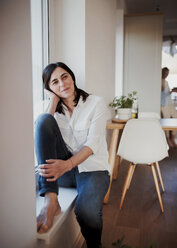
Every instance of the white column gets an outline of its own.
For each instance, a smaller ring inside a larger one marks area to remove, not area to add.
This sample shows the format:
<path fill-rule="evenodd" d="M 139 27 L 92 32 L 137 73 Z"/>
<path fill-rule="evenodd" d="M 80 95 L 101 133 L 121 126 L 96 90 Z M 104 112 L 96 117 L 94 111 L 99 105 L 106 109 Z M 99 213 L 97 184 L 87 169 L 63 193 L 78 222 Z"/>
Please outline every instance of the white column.
<path fill-rule="evenodd" d="M 162 26 L 163 16 L 159 14 L 154 15 L 138 16 L 127 16 L 125 19 L 125 43 L 124 50 L 125 48 L 124 79 L 124 93 L 127 94 L 135 90 L 138 93 L 139 111 L 151 111 L 155 112 L 160 113 L 160 105 L 161 83 L 161 65 L 162 43 Z"/>
<path fill-rule="evenodd" d="M 86 90 L 97 95 L 103 96 L 107 104 L 113 100 L 115 93 L 115 44 L 116 6 L 116 1 L 112 0 L 87 0 L 86 3 L 86 66 Z"/>

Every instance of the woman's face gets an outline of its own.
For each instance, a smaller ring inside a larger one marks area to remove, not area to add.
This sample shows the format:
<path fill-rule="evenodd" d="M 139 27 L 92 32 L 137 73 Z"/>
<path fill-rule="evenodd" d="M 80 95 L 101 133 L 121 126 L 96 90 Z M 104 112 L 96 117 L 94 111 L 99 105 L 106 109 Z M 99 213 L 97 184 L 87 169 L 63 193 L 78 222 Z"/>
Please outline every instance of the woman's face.
<path fill-rule="evenodd" d="M 61 98 L 63 99 L 67 99 L 73 97 L 75 92 L 74 83 L 72 78 L 70 74 L 62 68 L 60 67 L 58 67 L 52 72 L 49 83 L 49 88 L 57 95 Z"/>
<path fill-rule="evenodd" d="M 162 73 L 162 77 L 163 79 L 167 78 L 167 77 L 169 73 L 169 71 L 168 70 L 164 70 Z"/>

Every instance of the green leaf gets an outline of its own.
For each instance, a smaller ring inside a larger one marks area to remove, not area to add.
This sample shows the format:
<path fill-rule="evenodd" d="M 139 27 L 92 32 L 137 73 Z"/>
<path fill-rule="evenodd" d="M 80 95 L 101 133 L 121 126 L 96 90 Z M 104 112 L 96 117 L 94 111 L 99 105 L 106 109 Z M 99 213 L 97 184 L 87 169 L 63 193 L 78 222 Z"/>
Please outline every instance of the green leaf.
<path fill-rule="evenodd" d="M 132 91 L 134 92 L 128 94 L 128 97 L 125 96 L 117 97 L 117 95 L 109 105 L 111 107 L 115 109 L 116 108 L 132 108 L 132 106 L 134 102 L 135 98 L 136 99 L 135 95 L 138 93 L 136 91 Z"/>

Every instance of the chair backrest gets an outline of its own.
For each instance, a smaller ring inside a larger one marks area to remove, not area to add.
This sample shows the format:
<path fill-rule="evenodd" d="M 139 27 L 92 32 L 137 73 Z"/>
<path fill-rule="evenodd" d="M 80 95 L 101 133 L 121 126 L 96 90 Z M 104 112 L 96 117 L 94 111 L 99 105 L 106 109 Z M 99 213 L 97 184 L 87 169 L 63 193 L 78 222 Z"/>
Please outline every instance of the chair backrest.
<path fill-rule="evenodd" d="M 155 112 L 139 112 L 138 117 L 140 119 L 156 119 L 160 120 L 161 119 L 160 114 L 159 114 Z M 167 150 L 169 150 L 169 146 L 167 142 Z"/>
<path fill-rule="evenodd" d="M 139 112 L 138 114 L 138 118 L 141 119 L 147 119 L 145 118 L 150 119 L 159 119 L 160 121 L 160 115 L 158 113 L 154 112 Z"/>
<path fill-rule="evenodd" d="M 136 164 L 150 164 L 154 162 L 159 161 L 168 156 L 167 144 L 164 132 L 161 127 L 159 120 L 155 119 L 130 119 L 127 123 L 124 128 L 120 142 L 118 150 L 118 154 L 123 158 L 127 160 Z"/>

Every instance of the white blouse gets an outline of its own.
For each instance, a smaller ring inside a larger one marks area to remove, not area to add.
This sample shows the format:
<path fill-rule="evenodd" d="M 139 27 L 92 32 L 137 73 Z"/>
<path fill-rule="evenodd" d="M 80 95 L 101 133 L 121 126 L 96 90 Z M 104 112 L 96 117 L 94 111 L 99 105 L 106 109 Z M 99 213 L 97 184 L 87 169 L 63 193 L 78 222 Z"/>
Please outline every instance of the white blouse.
<path fill-rule="evenodd" d="M 105 170 L 110 171 L 110 167 L 108 163 L 108 155 L 106 139 L 105 135 L 106 131 L 106 123 L 107 109 L 103 98 L 93 95 L 89 95 L 85 102 L 83 102 L 82 97 L 80 99 L 76 107 L 75 107 L 71 117 L 67 108 L 63 104 L 64 108 L 65 115 L 56 112 L 54 116 L 58 124 L 63 138 L 69 150 L 74 154 L 78 152 L 83 146 L 88 146 L 94 153 L 85 160 L 85 161 L 78 165 L 79 172 L 97 171 L 101 171 Z"/>

